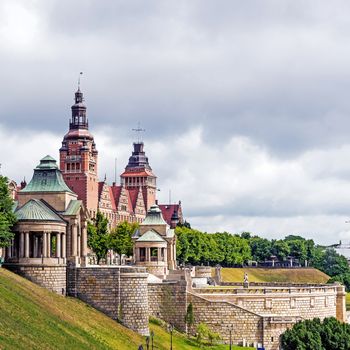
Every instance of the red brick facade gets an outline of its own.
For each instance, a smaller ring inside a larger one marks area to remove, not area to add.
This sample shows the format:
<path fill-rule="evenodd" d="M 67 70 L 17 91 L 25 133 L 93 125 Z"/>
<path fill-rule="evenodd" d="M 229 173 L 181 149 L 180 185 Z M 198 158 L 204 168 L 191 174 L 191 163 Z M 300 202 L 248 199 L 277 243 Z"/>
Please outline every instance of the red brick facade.
<path fill-rule="evenodd" d="M 72 107 L 72 117 L 69 124 L 69 131 L 64 137 L 60 151 L 60 167 L 65 181 L 72 191 L 74 191 L 83 202 L 92 218 L 99 209 L 108 219 L 111 228 L 124 221 L 141 223 L 144 219 L 149 208 L 156 203 L 156 194 L 157 190 L 156 177 L 153 173 L 144 150 L 144 142 L 137 142 L 133 144 L 133 151 L 125 170 L 121 175 L 121 186 L 114 183 L 111 187 L 106 181 L 98 182 L 98 152 L 92 135 L 89 131 L 85 105 L 82 93 L 79 88 L 75 95 L 75 103 Z M 169 209 L 167 205 L 161 205 L 166 221 L 170 225 L 174 213 L 169 214 Z M 181 204 L 170 207 L 182 217 Z"/>

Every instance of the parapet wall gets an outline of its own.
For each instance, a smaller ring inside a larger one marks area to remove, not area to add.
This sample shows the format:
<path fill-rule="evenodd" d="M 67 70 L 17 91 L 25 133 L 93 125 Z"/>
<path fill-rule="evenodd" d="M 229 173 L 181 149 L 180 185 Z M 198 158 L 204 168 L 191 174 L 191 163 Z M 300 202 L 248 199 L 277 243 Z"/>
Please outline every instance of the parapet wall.
<path fill-rule="evenodd" d="M 185 318 L 187 307 L 187 300 L 186 283 L 185 279 L 180 281 L 172 281 L 160 283 L 148 283 L 148 294 L 149 314 L 154 317 L 159 318 L 170 324 L 174 325 L 178 329 L 184 332 L 186 331 Z"/>
<path fill-rule="evenodd" d="M 194 289 L 194 293 L 213 301 L 217 300 L 230 302 L 241 307 L 264 316 L 268 315 L 283 316 L 292 316 L 306 318 L 311 318 L 316 317 L 323 318 L 337 315 L 337 303 L 338 285 L 325 285 L 323 286 L 311 287 L 307 286 L 301 287 L 284 287 L 262 288 L 254 287 L 230 289 L 232 288 L 208 288 Z"/>
<path fill-rule="evenodd" d="M 121 266 L 115 267 L 100 267 L 77 267 L 67 268 L 68 281 L 67 294 L 78 298 L 89 304 L 107 315 L 113 319 L 117 320 L 127 327 L 143 335 L 149 335 L 148 321 L 149 319 L 148 302 L 147 279 L 148 274 L 144 268 L 125 267 Z"/>
<path fill-rule="evenodd" d="M 4 264 L 4 267 L 13 272 L 47 289 L 62 295 L 66 295 L 66 266 L 48 265 L 34 265 L 8 264 Z"/>
<path fill-rule="evenodd" d="M 198 324 L 202 322 L 206 323 L 212 330 L 219 333 L 224 341 L 228 342 L 229 340 L 230 328 L 232 328 L 232 339 L 234 344 L 242 344 L 245 340 L 250 344 L 254 342 L 262 343 L 263 339 L 263 318 L 259 315 L 237 306 L 229 302 L 217 300 L 210 300 L 204 297 L 188 292 L 188 303 L 192 303 L 193 307 L 193 312 L 195 321 L 195 325 L 190 329 L 191 333 L 195 333 L 195 329 Z"/>

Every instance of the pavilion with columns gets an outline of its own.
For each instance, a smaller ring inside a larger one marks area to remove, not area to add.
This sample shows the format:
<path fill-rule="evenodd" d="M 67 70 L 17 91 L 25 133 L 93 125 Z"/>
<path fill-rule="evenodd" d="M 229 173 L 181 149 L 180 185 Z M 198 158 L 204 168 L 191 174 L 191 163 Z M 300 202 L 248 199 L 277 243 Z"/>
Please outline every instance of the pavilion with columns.
<path fill-rule="evenodd" d="M 134 244 L 134 263 L 138 266 L 143 266 L 147 268 L 148 272 L 158 277 L 165 278 L 168 274 L 170 270 L 176 270 L 176 238 L 174 229 L 171 228 L 164 219 L 158 205 L 152 205 L 147 214 L 146 218 L 135 232 L 132 237 Z"/>
<path fill-rule="evenodd" d="M 5 264 L 64 266 L 68 263 L 75 265 L 85 265 L 87 253 L 87 228 L 86 213 L 81 200 L 77 200 L 77 195 L 69 189 L 64 180 L 55 160 L 47 155 L 34 170 L 33 178 L 25 188 L 18 192 L 18 199 L 16 203 L 15 214 L 18 220 L 14 228 L 15 236 L 11 246 L 6 249 Z"/>

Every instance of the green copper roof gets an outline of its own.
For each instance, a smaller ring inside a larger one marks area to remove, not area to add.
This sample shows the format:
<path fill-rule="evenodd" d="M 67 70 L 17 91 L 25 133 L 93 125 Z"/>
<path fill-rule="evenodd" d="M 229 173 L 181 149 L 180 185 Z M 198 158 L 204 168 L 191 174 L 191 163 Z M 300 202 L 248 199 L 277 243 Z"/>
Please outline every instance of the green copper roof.
<path fill-rule="evenodd" d="M 81 207 L 82 203 L 82 201 L 80 200 L 71 200 L 65 212 L 61 213 L 64 215 L 76 215 L 79 211 Z"/>
<path fill-rule="evenodd" d="M 47 206 L 41 201 L 36 199 L 32 199 L 29 201 L 16 211 L 15 214 L 19 221 L 23 220 L 38 221 L 47 221 L 64 222 L 64 220 L 51 209 Z"/>
<path fill-rule="evenodd" d="M 32 179 L 29 183 L 21 192 L 68 192 L 73 193 L 64 181 L 61 171 L 59 170 L 55 160 L 51 156 L 46 156 L 41 160 L 39 165 L 34 169 L 34 174 Z"/>
<path fill-rule="evenodd" d="M 137 242 L 165 242 L 165 241 L 159 234 L 152 230 L 145 232 L 142 236 L 137 239 Z"/>
<path fill-rule="evenodd" d="M 161 211 L 157 205 L 153 205 L 149 210 L 145 219 L 141 224 L 142 225 L 167 225 L 166 221 L 163 218 Z"/>

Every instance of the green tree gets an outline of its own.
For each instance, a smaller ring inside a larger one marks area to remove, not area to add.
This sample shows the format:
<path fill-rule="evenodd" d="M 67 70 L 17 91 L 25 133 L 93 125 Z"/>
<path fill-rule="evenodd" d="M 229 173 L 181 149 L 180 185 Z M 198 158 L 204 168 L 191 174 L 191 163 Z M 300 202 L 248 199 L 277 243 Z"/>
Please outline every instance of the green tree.
<path fill-rule="evenodd" d="M 285 241 L 281 240 L 272 240 L 271 243 L 271 251 L 273 255 L 277 256 L 278 259 L 282 261 L 286 259 L 290 254 L 290 250 L 289 246 Z"/>
<path fill-rule="evenodd" d="M 296 323 L 294 326 L 283 333 L 281 337 L 281 345 L 284 350 L 343 350 L 350 349 L 350 326 L 335 319 L 334 317 L 324 319 L 322 323 L 318 317 L 312 320 L 307 320 Z"/>
<path fill-rule="evenodd" d="M 272 253 L 271 243 L 269 240 L 255 236 L 249 240 L 249 244 L 251 249 L 251 253 L 254 261 L 262 262 L 271 257 Z"/>
<path fill-rule="evenodd" d="M 185 317 L 185 321 L 186 325 L 190 328 L 194 323 L 194 317 L 193 308 L 193 304 L 191 303 L 188 304 L 187 309 Z M 188 333 L 189 334 L 190 334 L 189 330 Z"/>
<path fill-rule="evenodd" d="M 16 218 L 13 212 L 13 207 L 14 203 L 12 199 L 9 194 L 8 183 L 8 179 L 0 175 L 0 247 L 6 247 L 10 245 L 11 241 L 14 237 L 14 235 L 11 230 L 13 226 L 16 222 Z"/>
<path fill-rule="evenodd" d="M 121 222 L 117 227 L 112 230 L 108 238 L 108 247 L 111 249 L 121 257 L 122 253 L 130 257 L 133 253 L 133 248 L 132 235 L 139 225 L 137 223 L 131 224 L 127 222 Z"/>
<path fill-rule="evenodd" d="M 105 259 L 109 248 L 108 247 L 109 240 L 108 235 L 108 220 L 102 213 L 98 211 L 93 223 L 88 223 L 88 245 L 93 251 L 96 255 L 97 259 L 97 264 L 99 264 L 101 259 Z"/>

